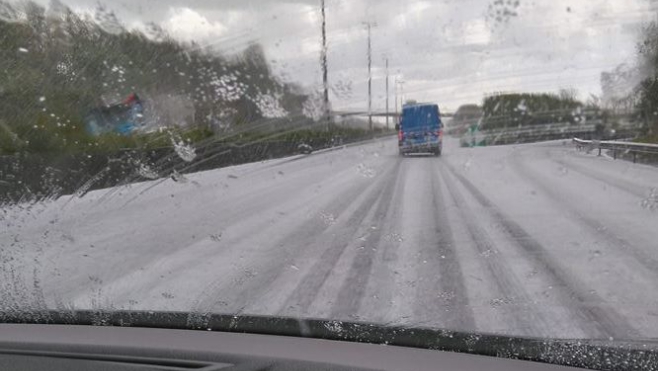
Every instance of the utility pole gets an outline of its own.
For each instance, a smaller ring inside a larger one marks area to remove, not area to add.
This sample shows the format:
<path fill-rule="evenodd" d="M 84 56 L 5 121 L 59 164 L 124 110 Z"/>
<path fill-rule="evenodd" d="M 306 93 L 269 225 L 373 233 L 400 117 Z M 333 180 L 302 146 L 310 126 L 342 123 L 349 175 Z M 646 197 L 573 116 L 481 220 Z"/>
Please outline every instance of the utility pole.
<path fill-rule="evenodd" d="M 369 128 L 371 132 L 373 129 L 372 114 L 372 78 L 371 67 L 372 63 L 371 50 L 371 23 L 369 22 L 367 23 L 368 39 L 368 106 Z"/>
<path fill-rule="evenodd" d="M 397 120 L 398 125 L 400 123 L 401 113 L 397 113 L 398 93 L 398 88 L 397 90 L 398 84 L 400 87 L 400 95 L 399 93 L 400 99 L 400 110 L 402 110 L 404 105 L 403 100 L 404 100 L 403 91 L 403 86 L 405 82 L 402 80 L 398 80 L 396 76 L 396 84 L 395 82 L 396 88 L 396 106 Z"/>
<path fill-rule="evenodd" d="M 389 130 L 389 69 L 388 71 L 389 61 L 387 57 L 386 60 L 386 129 Z"/>
<path fill-rule="evenodd" d="M 395 102 L 395 110 L 396 118 L 395 123 L 398 124 L 399 124 L 398 104 L 398 78 L 396 75 L 394 82 Z"/>
<path fill-rule="evenodd" d="M 325 0 L 321 0 L 322 29 L 322 42 L 321 61 L 323 73 L 323 83 L 324 95 L 323 95 L 325 122 L 326 126 L 326 130 L 329 131 L 330 124 L 331 118 L 329 108 L 328 74 L 327 50 L 326 37 L 326 23 L 325 4 Z"/>

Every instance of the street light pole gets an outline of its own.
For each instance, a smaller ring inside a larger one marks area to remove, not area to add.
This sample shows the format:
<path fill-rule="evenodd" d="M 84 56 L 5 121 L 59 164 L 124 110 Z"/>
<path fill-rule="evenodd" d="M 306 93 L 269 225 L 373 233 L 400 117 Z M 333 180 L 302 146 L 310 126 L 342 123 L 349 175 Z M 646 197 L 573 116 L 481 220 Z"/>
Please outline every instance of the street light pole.
<path fill-rule="evenodd" d="M 369 22 L 367 23 L 368 39 L 368 106 L 369 128 L 371 132 L 373 129 L 372 114 L 372 78 L 371 67 L 372 63 L 371 52 L 371 23 Z"/>
<path fill-rule="evenodd" d="M 386 129 L 389 130 L 389 69 L 388 71 L 389 61 L 387 57 L 386 60 Z"/>
<path fill-rule="evenodd" d="M 323 73 L 323 86 L 324 94 L 323 96 L 326 130 L 329 131 L 330 121 L 329 101 L 328 82 L 328 68 L 327 55 L 326 32 L 326 23 L 325 4 L 325 0 L 321 0 L 322 29 L 322 42 L 321 61 Z"/>
<path fill-rule="evenodd" d="M 398 104 L 398 78 L 396 75 L 394 82 L 395 102 L 395 110 L 396 118 L 395 123 L 397 124 L 399 123 Z"/>

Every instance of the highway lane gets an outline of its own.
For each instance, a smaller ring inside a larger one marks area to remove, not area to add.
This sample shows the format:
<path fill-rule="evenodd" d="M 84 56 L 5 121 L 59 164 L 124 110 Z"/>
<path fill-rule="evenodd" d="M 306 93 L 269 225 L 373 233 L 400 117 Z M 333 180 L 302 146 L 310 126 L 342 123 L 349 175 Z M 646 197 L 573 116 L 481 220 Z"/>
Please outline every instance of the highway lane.
<path fill-rule="evenodd" d="M 174 310 L 312 317 L 429 326 L 449 329 L 561 338 L 618 338 L 658 337 L 658 220 L 658 169 L 578 152 L 564 142 L 478 148 L 459 148 L 455 140 L 447 140 L 443 157 L 398 156 L 394 138 L 333 151 L 244 165 L 189 175 L 184 183 L 168 179 L 89 193 L 81 198 L 63 197 L 53 202 L 2 210 L 9 232 L 0 236 L 3 251 L 2 288 L 4 309 L 27 305 L 78 308 Z"/>

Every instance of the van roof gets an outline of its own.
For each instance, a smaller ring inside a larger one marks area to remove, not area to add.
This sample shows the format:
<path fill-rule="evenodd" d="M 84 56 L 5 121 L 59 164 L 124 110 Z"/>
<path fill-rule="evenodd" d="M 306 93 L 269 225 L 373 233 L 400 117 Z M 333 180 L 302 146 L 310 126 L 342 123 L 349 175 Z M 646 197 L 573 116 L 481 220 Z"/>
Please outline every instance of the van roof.
<path fill-rule="evenodd" d="M 404 104 L 402 108 L 403 110 L 407 108 L 420 107 L 436 107 L 438 110 L 438 104 L 434 103 L 414 103 L 410 104 Z"/>
<path fill-rule="evenodd" d="M 439 104 L 428 102 L 415 102 L 411 103 L 407 103 L 403 104 L 404 107 L 409 106 L 436 106 Z"/>

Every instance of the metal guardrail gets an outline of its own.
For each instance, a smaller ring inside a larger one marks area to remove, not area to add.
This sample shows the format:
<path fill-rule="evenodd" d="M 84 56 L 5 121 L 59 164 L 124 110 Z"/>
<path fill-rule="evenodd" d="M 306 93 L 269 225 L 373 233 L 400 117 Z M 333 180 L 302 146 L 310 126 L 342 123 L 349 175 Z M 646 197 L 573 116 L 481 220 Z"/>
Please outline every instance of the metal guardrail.
<path fill-rule="evenodd" d="M 642 143 L 619 141 L 608 141 L 588 140 L 584 140 L 577 138 L 573 138 L 573 143 L 575 143 L 578 150 L 586 149 L 590 151 L 593 150 L 598 150 L 598 155 L 601 156 L 601 150 L 608 150 L 612 151 L 614 160 L 616 159 L 620 153 L 632 153 L 634 164 L 637 160 L 637 155 L 638 153 L 658 155 L 658 144 Z"/>
<path fill-rule="evenodd" d="M 468 142 L 477 143 L 484 143 L 487 145 L 510 144 L 515 143 L 525 143 L 549 140 L 574 138 L 575 136 L 590 135 L 596 131 L 596 124 L 591 123 L 578 125 L 574 125 L 569 123 L 554 123 L 552 124 L 534 125 L 515 128 L 510 128 L 494 130 L 483 130 L 476 133 L 466 133 L 462 135 L 461 141 L 463 146 L 468 146 Z"/>
<path fill-rule="evenodd" d="M 593 132 L 596 127 L 594 124 L 582 125 L 558 124 L 548 124 L 546 125 L 539 125 L 520 128 L 516 129 L 489 132 L 484 131 L 485 135 L 493 137 L 494 141 L 504 140 L 510 138 L 517 138 L 525 136 L 530 136 L 535 138 L 548 137 L 556 135 L 567 135 L 573 132 L 573 134 L 587 132 Z"/>

